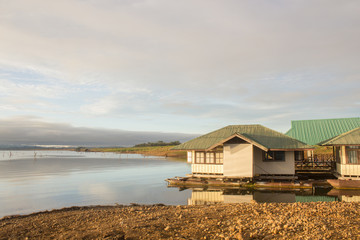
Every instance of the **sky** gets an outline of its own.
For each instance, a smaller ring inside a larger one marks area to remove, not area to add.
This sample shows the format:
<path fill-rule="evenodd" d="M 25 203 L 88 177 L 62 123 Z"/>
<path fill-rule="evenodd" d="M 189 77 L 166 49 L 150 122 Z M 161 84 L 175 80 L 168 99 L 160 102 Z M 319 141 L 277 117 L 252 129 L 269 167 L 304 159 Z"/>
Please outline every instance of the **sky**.
<path fill-rule="evenodd" d="M 185 140 L 232 124 L 260 124 L 284 133 L 290 128 L 291 120 L 356 117 L 360 117 L 360 2 L 356 0 L 291 0 L 228 0 L 224 1 L 218 0 L 66 0 L 58 1 L 36 0 L 0 0 L 0 142 L 64 143 L 60 139 L 71 139 L 73 144 L 80 144 L 86 139 L 94 144 L 109 143 L 104 136 L 96 140 L 96 136 L 117 134 L 113 141 L 121 138 L 123 143 L 136 143 L 146 139 L 163 140 Z M 72 137 L 65 138 L 70 132 Z"/>

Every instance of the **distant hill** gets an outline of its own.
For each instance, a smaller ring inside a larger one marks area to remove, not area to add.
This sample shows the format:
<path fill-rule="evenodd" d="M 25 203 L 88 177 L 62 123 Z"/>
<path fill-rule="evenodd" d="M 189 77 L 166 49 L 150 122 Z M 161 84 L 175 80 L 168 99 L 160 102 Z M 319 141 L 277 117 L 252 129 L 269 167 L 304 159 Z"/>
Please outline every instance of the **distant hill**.
<path fill-rule="evenodd" d="M 53 147 L 55 146 L 48 147 L 40 146 L 36 146 L 28 145 L 30 146 L 24 145 L 0 145 L 0 150 L 42 150 L 58 148 L 59 149 L 70 149 L 74 147 Z"/>
<path fill-rule="evenodd" d="M 162 141 L 159 141 L 155 142 L 150 142 L 138 144 L 133 147 L 143 147 L 160 146 L 175 146 L 181 144 L 180 141 L 166 142 Z"/>

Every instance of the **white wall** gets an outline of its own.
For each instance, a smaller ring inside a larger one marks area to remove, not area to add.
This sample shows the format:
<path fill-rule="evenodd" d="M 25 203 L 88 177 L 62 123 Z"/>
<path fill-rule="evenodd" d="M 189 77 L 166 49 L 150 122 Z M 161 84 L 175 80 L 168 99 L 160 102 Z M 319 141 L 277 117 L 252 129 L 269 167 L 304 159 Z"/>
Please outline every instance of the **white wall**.
<path fill-rule="evenodd" d="M 253 148 L 251 144 L 224 144 L 224 161 L 223 166 L 224 176 L 239 177 L 253 177 L 253 167 L 252 162 L 253 152 Z"/>
<path fill-rule="evenodd" d="M 337 162 L 336 166 L 337 172 L 342 176 L 346 175 L 353 176 L 360 176 L 360 165 L 354 164 L 338 164 Z"/>
<path fill-rule="evenodd" d="M 263 161 L 263 159 L 262 150 L 254 146 L 254 175 L 261 174 L 295 174 L 295 156 L 294 151 L 286 151 L 285 154 L 285 161 L 279 161 L 275 162 Z"/>
<path fill-rule="evenodd" d="M 346 146 L 341 146 L 340 148 L 341 164 L 337 163 L 336 165 L 336 169 L 338 173 L 342 176 L 347 175 L 356 176 L 355 180 L 356 178 L 357 180 L 359 175 L 360 177 L 360 165 L 356 164 L 348 164 L 346 161 Z"/>

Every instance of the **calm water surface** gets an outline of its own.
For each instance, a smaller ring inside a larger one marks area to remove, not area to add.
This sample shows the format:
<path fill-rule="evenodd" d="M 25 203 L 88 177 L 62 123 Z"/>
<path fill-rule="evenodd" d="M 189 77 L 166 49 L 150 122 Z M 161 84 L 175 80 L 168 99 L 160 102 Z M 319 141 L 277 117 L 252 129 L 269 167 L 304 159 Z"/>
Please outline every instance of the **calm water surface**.
<path fill-rule="evenodd" d="M 135 154 L 93 153 L 82 153 L 66 151 L 0 151 L 0 217 L 7 215 L 30 213 L 36 211 L 73 206 L 107 204 L 128 204 L 132 203 L 147 204 L 163 203 L 168 204 L 187 204 L 187 199 L 191 194 L 191 190 L 183 191 L 172 188 L 167 188 L 166 178 L 177 176 L 183 176 L 190 172 L 190 166 L 186 162 L 169 160 L 159 157 L 145 157 Z"/>
<path fill-rule="evenodd" d="M 165 179 L 177 176 L 183 176 L 191 172 L 190 165 L 183 161 L 179 161 L 158 157 L 146 157 L 136 154 L 92 153 L 83 153 L 67 151 L 0 151 L 0 218 L 7 215 L 24 214 L 45 210 L 74 206 L 128 204 L 134 203 L 143 204 L 151 204 L 162 203 L 170 205 L 234 203 L 257 201 L 258 202 L 298 202 L 321 201 L 360 201 L 360 191 L 341 192 L 329 189 L 314 189 L 298 191 L 252 191 L 236 189 L 200 188 L 185 189 L 181 188 L 168 188 Z"/>

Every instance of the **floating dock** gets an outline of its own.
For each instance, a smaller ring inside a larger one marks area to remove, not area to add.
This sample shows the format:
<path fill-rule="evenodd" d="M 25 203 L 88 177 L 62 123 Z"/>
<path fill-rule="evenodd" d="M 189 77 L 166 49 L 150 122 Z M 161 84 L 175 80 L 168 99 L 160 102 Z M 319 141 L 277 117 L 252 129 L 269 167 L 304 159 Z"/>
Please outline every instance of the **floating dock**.
<path fill-rule="evenodd" d="M 259 181 L 252 179 L 228 178 L 217 178 L 195 177 L 175 177 L 164 180 L 168 182 L 168 186 L 185 187 L 203 186 L 220 187 L 240 188 L 259 189 L 269 188 L 276 189 L 310 189 L 316 186 L 323 186 L 330 187 L 330 184 L 327 183 L 326 180 L 317 180 L 295 181 L 273 181 L 275 180 L 263 181 L 264 180 Z"/>

